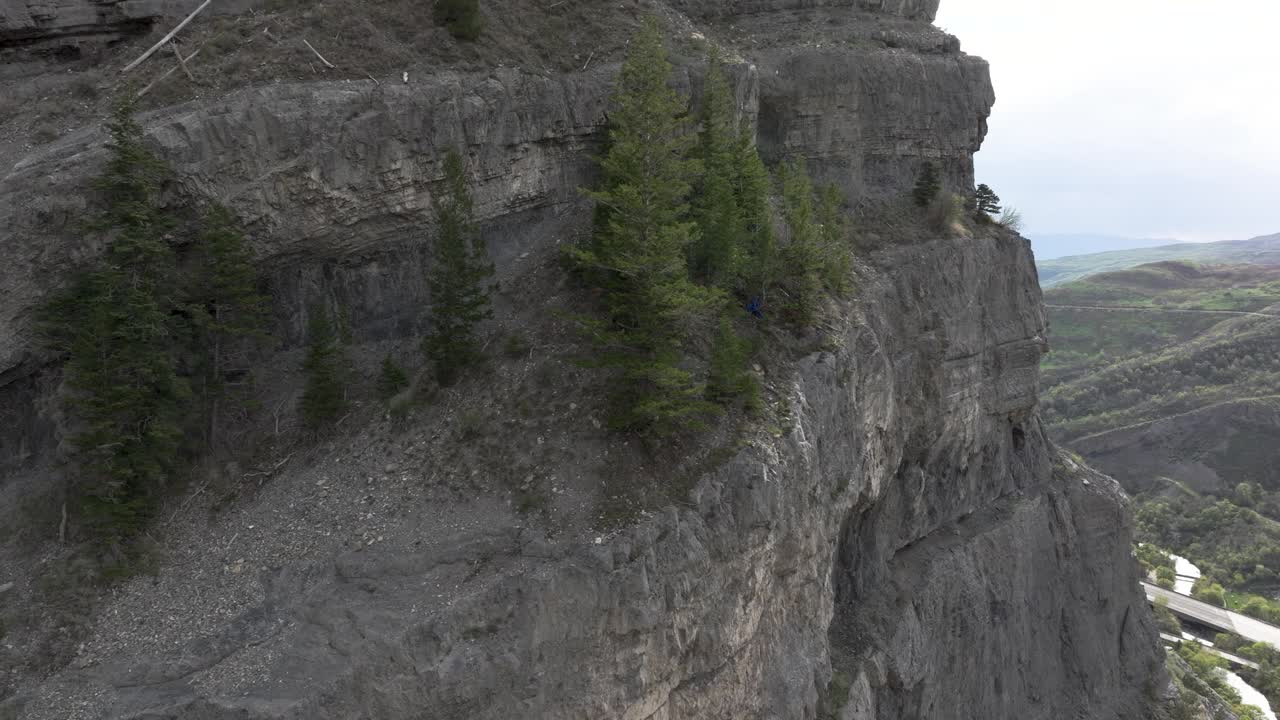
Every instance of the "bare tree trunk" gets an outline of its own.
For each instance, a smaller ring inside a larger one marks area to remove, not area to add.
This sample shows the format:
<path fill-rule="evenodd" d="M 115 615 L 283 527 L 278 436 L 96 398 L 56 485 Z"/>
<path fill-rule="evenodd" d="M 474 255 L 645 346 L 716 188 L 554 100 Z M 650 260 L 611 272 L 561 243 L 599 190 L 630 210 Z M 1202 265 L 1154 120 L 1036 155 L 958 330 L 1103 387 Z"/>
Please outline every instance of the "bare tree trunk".
<path fill-rule="evenodd" d="M 210 451 L 214 450 L 217 440 L 218 416 L 220 404 L 221 384 L 217 383 L 210 410 L 209 447 Z M 221 334 L 215 330 L 214 335 L 212 366 L 215 380 L 220 380 L 222 375 L 221 344 Z M 220 304 L 215 306 L 214 315 L 215 326 L 221 323 L 222 315 L 222 308 Z"/>

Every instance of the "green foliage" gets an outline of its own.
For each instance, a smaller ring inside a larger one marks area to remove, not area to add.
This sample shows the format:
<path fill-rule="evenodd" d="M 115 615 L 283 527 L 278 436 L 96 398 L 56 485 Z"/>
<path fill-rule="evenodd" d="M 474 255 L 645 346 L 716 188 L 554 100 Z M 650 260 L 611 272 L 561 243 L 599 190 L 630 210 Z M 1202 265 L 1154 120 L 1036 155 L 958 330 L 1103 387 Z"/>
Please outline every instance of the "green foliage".
<path fill-rule="evenodd" d="M 380 398 L 386 401 L 397 395 L 409 385 L 408 377 L 404 369 L 393 360 L 391 356 L 387 354 L 382 362 L 376 386 L 376 390 Z"/>
<path fill-rule="evenodd" d="M 699 225 L 690 248 L 691 266 L 694 278 L 731 290 L 736 279 L 740 261 L 739 243 L 743 228 L 743 218 L 735 192 L 738 168 L 737 137 L 733 113 L 733 98 L 718 53 L 713 51 L 709 59 L 695 157 L 702 163 L 692 203 L 693 217 Z"/>
<path fill-rule="evenodd" d="M 1235 590 L 1245 590 L 1254 587 L 1265 589 L 1274 588 L 1278 579 L 1274 569 L 1280 562 L 1280 524 L 1250 509 L 1240 507 L 1226 499 L 1216 501 L 1191 495 L 1169 500 L 1159 500 L 1140 497 L 1137 518 L 1138 536 L 1149 542 L 1159 542 L 1174 549 L 1197 564 L 1202 569 L 1205 578 L 1213 577 L 1227 583 Z M 1241 604 L 1248 598 L 1237 596 Z"/>
<path fill-rule="evenodd" d="M 780 281 L 788 296 L 787 312 L 794 323 L 803 327 L 813 323 L 824 288 L 834 293 L 844 293 L 850 289 L 852 266 L 851 250 L 848 237 L 848 226 L 843 213 L 843 197 L 835 186 L 825 186 L 817 196 L 802 158 L 783 166 L 781 173 L 783 212 L 789 231 L 789 242 L 782 248 Z"/>
<path fill-rule="evenodd" d="M 750 353 L 726 320 L 713 340 L 705 389 L 695 382 L 702 360 L 687 355 L 690 336 L 709 332 L 731 292 L 752 303 L 753 312 L 773 289 L 780 289 L 779 313 L 801 327 L 813 323 L 824 292 L 848 292 L 852 274 L 852 257 L 843 200 L 833 187 L 816 194 L 801 161 L 784 168 L 781 185 L 790 241 L 780 247 L 775 241 L 770 179 L 748 129 L 736 127 L 732 94 L 718 55 L 711 54 L 696 135 L 685 126 L 685 103 L 668 85 L 670 69 L 655 20 L 649 19 L 633 40 L 615 92 L 600 188 L 588 194 L 597 202 L 592 242 L 566 252 L 578 276 L 601 290 L 608 315 L 600 320 L 581 320 L 597 350 L 587 364 L 614 370 L 612 427 L 664 434 L 699 426 L 723 404 L 743 396 L 748 407 L 757 406 L 759 389 L 750 374 L 743 371 Z"/>
<path fill-rule="evenodd" d="M 798 159 L 782 168 L 781 177 L 784 216 L 790 233 L 789 240 L 782 250 L 781 282 L 788 296 L 787 311 L 794 324 L 808 327 L 814 320 L 822 294 L 825 259 L 821 231 L 815 215 L 813 186 L 802 159 Z"/>
<path fill-rule="evenodd" d="M 1260 267 L 1202 267 L 1186 263 L 1166 262 L 1098 276 L 1053 288 L 1046 293 L 1046 303 L 1058 305 L 1144 308 L 1127 312 L 1050 308 L 1053 348 L 1044 365 L 1049 386 L 1044 401 L 1045 417 L 1059 437 L 1075 438 L 1114 428 L 1183 413 L 1220 402 L 1247 399 L 1249 408 L 1266 409 L 1265 397 L 1280 394 L 1280 346 L 1275 323 L 1258 318 L 1243 324 L 1238 316 L 1165 310 L 1228 310 L 1245 313 L 1261 310 L 1280 299 L 1280 270 Z M 1206 464 L 1233 482 L 1265 483 L 1280 452 L 1272 444 L 1241 430 L 1223 439 L 1223 450 L 1189 450 L 1182 457 Z"/>
<path fill-rule="evenodd" d="M 690 251 L 692 276 L 697 280 L 751 297 L 763 294 L 775 279 L 777 258 L 770 201 L 770 179 L 754 143 L 750 128 L 736 126 L 734 100 L 718 54 L 714 49 L 709 57 L 697 145 L 693 148 L 693 157 L 701 163 L 693 190 L 692 215 L 699 227 Z"/>
<path fill-rule="evenodd" d="M 743 398 L 748 409 L 758 409 L 761 403 L 759 382 L 749 368 L 751 349 L 749 342 L 738 337 L 730 320 L 722 317 L 712 346 L 706 393 L 708 399 L 725 405 Z"/>
<path fill-rule="evenodd" d="M 490 289 L 484 281 L 495 273 L 474 217 L 473 201 L 467 187 L 463 161 L 459 153 L 451 149 L 446 156 L 444 187 L 434 203 L 439 236 L 434 241 L 429 281 L 431 291 L 432 329 L 424 342 L 424 349 L 440 385 L 449 385 L 456 381 L 464 369 L 479 358 L 480 352 L 475 330 L 478 323 L 493 316 L 490 306 Z"/>
<path fill-rule="evenodd" d="M 1201 601 L 1221 607 L 1226 607 L 1225 589 L 1219 584 L 1208 581 L 1207 578 L 1202 577 L 1200 580 L 1197 580 L 1192 589 L 1192 597 Z"/>
<path fill-rule="evenodd" d="M 1160 631 L 1177 637 L 1182 631 L 1181 624 L 1173 613 L 1169 610 L 1167 598 L 1158 598 L 1153 608 L 1153 613 Z"/>
<path fill-rule="evenodd" d="M 575 261 L 598 279 L 605 289 L 608 320 L 587 324 L 598 353 L 594 363 L 615 370 L 613 427 L 667 433 L 682 428 L 698 426 L 716 407 L 704 400 L 689 371 L 681 367 L 683 345 L 692 323 L 722 302 L 720 292 L 694 284 L 689 278 L 685 255 L 698 238 L 697 225 L 689 220 L 690 179 L 695 176 L 699 164 L 690 158 L 691 143 L 697 138 L 683 129 L 684 102 L 667 84 L 671 70 L 655 19 L 649 18 L 633 40 L 614 94 L 615 111 L 610 116 L 609 150 L 602 160 L 602 188 L 588 194 L 609 210 L 598 227 L 591 246 L 573 250 Z"/>
<path fill-rule="evenodd" d="M 1258 595 L 1247 595 L 1242 600 L 1237 609 L 1241 613 L 1264 621 L 1273 624 L 1280 624 L 1280 603 Z"/>
<path fill-rule="evenodd" d="M 1245 681 L 1257 689 L 1267 698 L 1273 708 L 1280 707 L 1280 651 L 1266 643 L 1248 643 L 1241 638 L 1221 635 L 1216 637 L 1224 649 L 1253 661 L 1260 666 L 1257 670 L 1242 668 L 1237 671 Z"/>
<path fill-rule="evenodd" d="M 1154 572 L 1159 568 L 1166 568 L 1172 572 L 1176 568 L 1170 555 L 1161 550 L 1158 546 L 1150 542 L 1136 545 L 1135 554 L 1146 573 Z"/>
<path fill-rule="evenodd" d="M 912 194 L 913 199 L 918 207 L 927 208 L 939 193 L 941 189 L 941 182 L 937 165 L 933 162 L 927 160 L 922 167 Z"/>
<path fill-rule="evenodd" d="M 157 204 L 164 168 L 143 144 L 141 128 L 133 121 L 128 104 L 118 104 L 107 126 L 110 135 L 108 167 L 95 184 L 105 201 L 104 211 L 87 225 L 109 239 L 102 263 L 86 272 L 44 309 L 43 326 L 52 347 L 65 355 L 66 409 L 76 429 L 71 439 L 80 473 L 76 484 L 88 527 L 102 540 L 121 540 L 139 531 L 153 507 L 156 495 L 167 483 L 179 463 L 182 414 L 190 389 L 176 373 L 179 330 L 174 322 L 179 305 L 176 259 L 165 237 L 173 223 Z"/>
<path fill-rule="evenodd" d="M 1159 586 L 1166 589 L 1173 589 L 1176 584 L 1176 575 L 1174 569 L 1167 567 L 1159 567 L 1156 571 L 1156 581 Z"/>
<path fill-rule="evenodd" d="M 741 283 L 746 297 L 762 295 L 777 279 L 778 254 L 773 226 L 773 214 L 770 201 L 771 181 L 749 130 L 745 128 L 739 134 L 736 150 L 736 184 L 735 191 L 741 215 L 740 232 Z"/>
<path fill-rule="evenodd" d="M 304 427 L 312 431 L 317 431 L 330 425 L 337 420 L 347 407 L 345 392 L 343 351 L 328 312 L 321 303 L 314 303 L 308 311 L 307 353 L 302 366 L 306 382 L 300 405 L 300 413 Z"/>
<path fill-rule="evenodd" d="M 1000 199 L 989 186 L 980 183 L 977 187 L 974 198 L 977 211 L 983 216 L 987 217 L 1001 213 Z"/>
<path fill-rule="evenodd" d="M 248 373 L 250 355 L 267 338 L 268 298 L 259 291 L 260 278 L 242 234 L 236 229 L 232 215 L 223 207 L 215 206 L 206 215 L 196 245 L 195 269 L 187 307 L 197 335 L 197 386 L 207 421 L 207 443 L 211 448 L 216 444 L 219 425 L 225 413 L 251 407 L 254 390 L 252 375 Z"/>
<path fill-rule="evenodd" d="M 825 185 L 819 190 L 817 212 L 820 250 L 822 258 L 821 275 L 825 287 L 831 292 L 837 294 L 845 294 L 851 290 L 852 278 L 852 257 L 849 224 L 843 208 L 845 198 L 836 185 Z"/>
<path fill-rule="evenodd" d="M 457 38 L 469 41 L 474 41 L 478 39 L 483 31 L 484 21 L 480 11 L 478 0 L 436 0 L 434 7 L 434 20 L 436 24 L 447 28 L 451 35 Z"/>
<path fill-rule="evenodd" d="M 1227 681 L 1222 671 L 1228 667 L 1227 661 L 1210 651 L 1198 642 L 1184 641 L 1177 645 L 1176 652 L 1190 667 L 1195 677 L 1215 693 L 1230 706 L 1231 712 L 1240 720 L 1256 720 L 1263 717 L 1261 710 L 1251 705 L 1243 704 L 1241 696 Z M 1187 686 L 1193 686 L 1192 682 L 1187 682 Z M 1246 675 L 1249 671 L 1242 670 Z"/>

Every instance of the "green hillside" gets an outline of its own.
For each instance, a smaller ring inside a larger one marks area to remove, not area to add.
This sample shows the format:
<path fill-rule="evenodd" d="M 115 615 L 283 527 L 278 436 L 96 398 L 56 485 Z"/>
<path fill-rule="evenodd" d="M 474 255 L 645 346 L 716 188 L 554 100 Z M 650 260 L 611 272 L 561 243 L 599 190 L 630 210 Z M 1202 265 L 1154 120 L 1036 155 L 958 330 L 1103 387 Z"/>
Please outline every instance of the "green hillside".
<path fill-rule="evenodd" d="M 1244 313 L 1270 313 L 1269 307 L 1280 302 L 1280 267 L 1242 266 L 1200 266 L 1185 262 L 1168 261 L 1117 272 L 1105 273 L 1045 290 L 1045 299 L 1051 323 L 1051 351 L 1044 364 L 1047 385 L 1054 388 L 1085 373 L 1118 372 L 1120 362 L 1137 358 L 1139 365 L 1154 360 L 1148 355 L 1157 350 L 1175 347 L 1222 325 L 1221 331 L 1234 334 L 1237 323 L 1227 322 L 1250 317 Z M 1065 411 L 1074 419 L 1080 419 L 1078 409 Z"/>
<path fill-rule="evenodd" d="M 1127 269 L 1145 264 L 1169 260 L 1179 260 L 1211 264 L 1231 264 L 1280 265 L 1280 233 L 1246 240 L 1209 243 L 1181 243 L 1156 247 L 1079 255 L 1038 261 L 1037 266 L 1042 287 L 1047 288 L 1082 279 L 1093 274 Z"/>
<path fill-rule="evenodd" d="M 1201 265 L 1180 261 L 1166 261 L 1095 275 L 1045 290 L 1052 350 L 1044 362 L 1043 416 L 1056 440 L 1084 456 L 1092 465 L 1117 478 L 1137 500 L 1144 539 L 1178 551 L 1213 572 L 1215 579 L 1231 588 L 1272 591 L 1280 585 L 1280 433 L 1280 268 L 1256 265 Z M 1214 517 L 1230 517 L 1232 522 L 1214 525 Z"/>

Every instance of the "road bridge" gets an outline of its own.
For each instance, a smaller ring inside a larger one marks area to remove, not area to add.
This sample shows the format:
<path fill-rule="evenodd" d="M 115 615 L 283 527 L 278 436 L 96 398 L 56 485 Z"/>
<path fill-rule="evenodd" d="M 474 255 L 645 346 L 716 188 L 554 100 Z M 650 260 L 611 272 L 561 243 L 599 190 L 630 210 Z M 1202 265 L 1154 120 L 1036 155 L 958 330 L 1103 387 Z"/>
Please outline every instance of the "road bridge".
<path fill-rule="evenodd" d="M 1141 582 L 1148 600 L 1154 603 L 1161 598 L 1167 601 L 1167 608 L 1177 616 L 1221 632 L 1232 632 L 1251 642 L 1265 642 L 1280 650 L 1280 627 L 1228 610 L 1221 608 L 1146 582 Z"/>

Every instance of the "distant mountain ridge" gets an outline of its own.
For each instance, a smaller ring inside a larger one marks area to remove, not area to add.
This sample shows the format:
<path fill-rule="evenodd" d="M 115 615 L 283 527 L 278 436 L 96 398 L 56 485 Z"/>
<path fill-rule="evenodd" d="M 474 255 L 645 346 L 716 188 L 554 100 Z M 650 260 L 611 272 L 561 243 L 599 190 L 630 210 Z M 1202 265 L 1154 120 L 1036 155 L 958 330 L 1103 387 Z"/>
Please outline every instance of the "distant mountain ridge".
<path fill-rule="evenodd" d="M 1167 260 L 1181 260 L 1200 263 L 1227 264 L 1251 264 L 1269 266 L 1280 265 L 1280 233 L 1245 240 L 1204 243 L 1179 243 L 1155 247 L 1121 250 L 1056 258 L 1036 262 L 1042 287 L 1047 288 L 1081 279 L 1089 275 L 1132 268 L 1140 265 Z"/>
<path fill-rule="evenodd" d="M 1046 290 L 1051 352 L 1042 364 L 1046 388 L 1042 398 L 1045 419 L 1054 437 L 1121 482 L 1132 493 L 1151 489 L 1161 477 L 1183 482 L 1202 492 L 1228 493 L 1240 482 L 1253 482 L 1274 495 L 1280 520 L 1280 445 L 1273 440 L 1280 435 L 1280 264 L 1195 265 L 1184 261 L 1162 261 L 1125 270 L 1102 273 Z"/>
<path fill-rule="evenodd" d="M 1049 234 L 1036 233 L 1028 235 L 1037 259 L 1050 260 L 1071 256 L 1076 256 L 1115 251 L 1132 250 L 1162 246 L 1178 243 L 1177 238 L 1138 238 L 1091 233 L 1069 233 Z"/>

